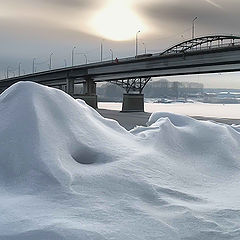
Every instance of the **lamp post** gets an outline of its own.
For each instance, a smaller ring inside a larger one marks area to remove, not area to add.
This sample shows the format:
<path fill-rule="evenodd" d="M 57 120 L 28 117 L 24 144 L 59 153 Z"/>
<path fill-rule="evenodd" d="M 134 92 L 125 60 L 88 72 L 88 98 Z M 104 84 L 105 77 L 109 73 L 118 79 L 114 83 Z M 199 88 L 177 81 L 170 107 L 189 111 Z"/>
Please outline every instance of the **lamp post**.
<path fill-rule="evenodd" d="M 64 59 L 64 66 L 67 67 L 67 61 L 68 60 Z"/>
<path fill-rule="evenodd" d="M 88 62 L 87 55 L 85 54 L 83 54 L 85 58 L 86 63 L 85 61 L 86 65 Z"/>
<path fill-rule="evenodd" d="M 195 17 L 192 21 L 192 39 L 196 38 L 195 37 L 195 22 L 198 18 L 199 17 Z"/>
<path fill-rule="evenodd" d="M 18 66 L 18 74 L 20 77 L 21 73 L 21 61 Z"/>
<path fill-rule="evenodd" d="M 52 68 L 52 59 L 53 53 L 50 54 L 49 63 L 49 70 L 53 69 Z"/>
<path fill-rule="evenodd" d="M 72 67 L 74 64 L 74 51 L 76 48 L 76 46 L 74 46 L 72 50 Z"/>
<path fill-rule="evenodd" d="M 136 43 L 135 41 L 136 52 L 135 56 L 137 57 L 138 53 L 138 34 L 140 33 L 140 29 L 136 34 Z"/>
<path fill-rule="evenodd" d="M 100 48 L 100 60 L 102 63 L 103 57 L 103 43 L 101 41 Z"/>
<path fill-rule="evenodd" d="M 35 62 L 36 58 L 33 58 L 32 67 L 32 73 L 36 72 L 35 71 Z"/>
<path fill-rule="evenodd" d="M 113 63 L 113 52 L 111 48 L 110 50 L 111 54 L 111 59 Z"/>
<path fill-rule="evenodd" d="M 9 69 L 10 67 L 8 65 L 7 70 L 7 80 L 9 77 Z"/>
<path fill-rule="evenodd" d="M 144 42 L 142 43 L 144 48 L 144 52 L 146 55 L 147 51 L 147 50 Z"/>

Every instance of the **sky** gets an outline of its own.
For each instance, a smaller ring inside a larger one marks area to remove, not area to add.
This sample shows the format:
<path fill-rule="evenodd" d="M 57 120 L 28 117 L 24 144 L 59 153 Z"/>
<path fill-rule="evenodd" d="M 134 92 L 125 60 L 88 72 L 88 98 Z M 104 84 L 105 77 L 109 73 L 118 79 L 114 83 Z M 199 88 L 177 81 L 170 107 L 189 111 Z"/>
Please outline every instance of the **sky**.
<path fill-rule="evenodd" d="M 135 40 L 136 32 L 140 30 L 139 37 L 139 53 L 147 52 L 152 53 L 160 52 L 172 45 L 191 38 L 192 26 L 192 20 L 197 16 L 195 23 L 196 36 L 221 33 L 239 35 L 240 14 L 239 16 L 240 0 L 7 0 L 0 0 L 0 32 L 1 36 L 0 53 L 0 75 L 2 79 L 6 76 L 7 68 L 10 76 L 18 75 L 19 63 L 21 73 L 27 73 L 32 71 L 34 57 L 34 66 L 36 71 L 44 70 L 49 68 L 50 56 L 52 52 L 52 67 L 57 68 L 71 65 L 72 60 L 71 55 L 74 46 L 74 64 L 82 64 L 86 62 L 95 62 L 100 60 L 100 44 L 103 44 L 103 60 L 110 60 L 112 56 L 118 58 L 131 56 L 135 55 Z M 191 76 L 171 77 L 170 80 L 197 81 L 204 83 L 205 87 L 232 88 L 240 88 L 240 73 L 228 74 L 199 75 Z"/>

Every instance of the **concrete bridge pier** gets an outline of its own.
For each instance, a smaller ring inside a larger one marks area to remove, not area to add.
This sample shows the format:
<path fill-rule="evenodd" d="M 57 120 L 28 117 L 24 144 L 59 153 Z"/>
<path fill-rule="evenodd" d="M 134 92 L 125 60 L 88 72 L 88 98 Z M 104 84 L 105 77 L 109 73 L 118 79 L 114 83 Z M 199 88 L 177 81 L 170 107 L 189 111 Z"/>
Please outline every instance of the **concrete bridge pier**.
<path fill-rule="evenodd" d="M 86 80 L 87 81 L 83 83 L 83 95 L 80 95 L 79 98 L 84 100 L 87 104 L 96 109 L 98 108 L 97 100 L 96 89 L 96 83 L 91 78 L 87 78 Z"/>
<path fill-rule="evenodd" d="M 96 85 L 96 83 L 91 78 L 87 78 L 85 82 L 83 84 L 83 94 L 74 94 L 74 80 L 76 79 L 69 77 L 67 77 L 66 80 L 66 92 L 70 95 L 75 98 L 78 98 L 84 100 L 87 104 L 96 109 L 98 107 L 97 104 Z M 64 90 L 64 89 L 63 85 L 60 89 Z"/>
<path fill-rule="evenodd" d="M 133 94 L 128 93 L 123 95 L 122 112 L 144 112 L 144 94 L 137 94 L 131 93 Z"/>
<path fill-rule="evenodd" d="M 110 81 L 113 83 L 119 86 L 120 86 L 126 90 L 126 93 L 124 94 L 123 95 L 122 112 L 144 112 L 144 97 L 143 90 L 146 85 L 151 79 L 151 77 L 144 77 L 140 78 L 129 78 L 129 79 Z"/>
<path fill-rule="evenodd" d="M 4 92 L 6 90 L 3 88 L 0 89 L 0 94 Z"/>
<path fill-rule="evenodd" d="M 66 91 L 66 89 L 65 85 L 59 85 L 58 88 L 59 89 L 63 91 Z"/>
<path fill-rule="evenodd" d="M 67 77 L 66 82 L 66 91 L 69 95 L 74 96 L 74 78 Z"/>

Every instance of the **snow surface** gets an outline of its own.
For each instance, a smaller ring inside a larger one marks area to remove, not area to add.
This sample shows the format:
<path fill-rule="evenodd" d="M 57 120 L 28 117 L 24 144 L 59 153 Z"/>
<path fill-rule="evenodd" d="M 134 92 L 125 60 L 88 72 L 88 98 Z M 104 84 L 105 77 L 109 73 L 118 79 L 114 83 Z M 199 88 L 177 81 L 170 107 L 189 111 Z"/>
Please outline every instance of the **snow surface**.
<path fill-rule="evenodd" d="M 163 112 L 170 112 L 172 113 L 185 115 L 192 116 L 197 116 L 217 118 L 240 119 L 240 104 L 211 104 L 205 103 L 195 102 L 193 103 L 173 103 L 169 104 L 157 103 L 145 103 L 145 111 L 150 113 L 162 111 Z M 122 103 L 105 102 L 101 102 L 99 103 L 98 104 L 99 108 L 120 111 L 122 108 Z"/>
<path fill-rule="evenodd" d="M 105 119 L 81 100 L 75 100 L 62 91 L 28 82 L 19 82 L 0 95 L 0 240 L 84 240 L 88 239 L 95 240 L 109 239 L 124 240 L 162 239 L 166 240 L 187 239 L 207 240 L 218 239 L 240 239 L 240 134 L 239 127 L 203 121 L 198 121 L 188 117 L 167 113 L 155 113 L 149 118 L 148 127 L 137 127 L 129 132 L 119 125 L 116 121 Z"/>

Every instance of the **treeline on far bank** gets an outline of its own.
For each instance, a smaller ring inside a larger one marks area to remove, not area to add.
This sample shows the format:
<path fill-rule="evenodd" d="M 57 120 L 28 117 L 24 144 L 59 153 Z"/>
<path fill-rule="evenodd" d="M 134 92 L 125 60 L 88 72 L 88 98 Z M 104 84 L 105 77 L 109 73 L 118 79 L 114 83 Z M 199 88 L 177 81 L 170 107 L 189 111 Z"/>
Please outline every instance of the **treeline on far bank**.
<path fill-rule="evenodd" d="M 150 81 L 145 87 L 143 92 L 146 98 L 176 98 L 185 97 L 202 96 L 203 94 L 204 85 L 200 83 L 190 82 L 171 82 L 166 79 L 159 79 L 161 80 Z M 107 100 L 116 101 L 121 100 L 124 92 L 125 94 L 125 90 L 119 86 L 113 83 L 104 83 L 97 87 L 97 93 L 99 100 L 104 100 L 109 101 Z M 82 93 L 82 86 L 77 84 L 76 89 L 76 93 Z"/>
<path fill-rule="evenodd" d="M 159 79 L 161 80 L 153 81 L 149 82 L 145 87 L 143 92 L 146 98 L 177 98 L 184 97 L 184 98 L 192 96 L 202 96 L 204 87 L 204 85 L 199 83 L 189 82 L 171 82 L 166 79 Z M 124 89 L 112 83 L 106 83 L 101 86 L 97 88 L 97 93 L 100 99 L 113 100 L 123 99 L 122 98 L 122 94 L 125 93 Z"/>

